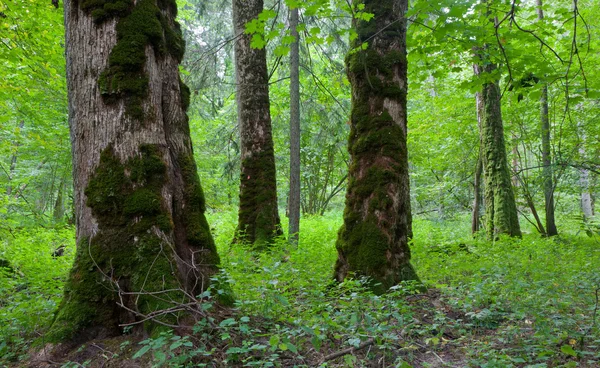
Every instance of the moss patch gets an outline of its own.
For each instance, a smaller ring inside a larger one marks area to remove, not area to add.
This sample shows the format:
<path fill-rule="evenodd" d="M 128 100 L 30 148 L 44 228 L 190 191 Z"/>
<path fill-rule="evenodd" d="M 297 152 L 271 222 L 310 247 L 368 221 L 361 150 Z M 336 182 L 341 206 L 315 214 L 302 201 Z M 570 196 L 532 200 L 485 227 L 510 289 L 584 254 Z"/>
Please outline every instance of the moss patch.
<path fill-rule="evenodd" d="M 140 155 L 122 164 L 110 146 L 101 153 L 100 162 L 85 191 L 87 202 L 98 222 L 97 236 L 79 241 L 74 264 L 66 285 L 65 294 L 46 339 L 55 343 L 79 337 L 87 340 L 95 334 L 114 335 L 120 333 L 119 323 L 136 321 L 136 314 L 119 307 L 119 303 L 143 315 L 149 315 L 156 311 L 173 307 L 172 301 L 183 301 L 183 294 L 164 291 L 180 287 L 176 274 L 173 252 L 153 230 L 155 226 L 166 234 L 174 228 L 168 212 L 164 207 L 160 193 L 166 178 L 166 168 L 160 151 L 156 145 L 141 145 Z M 164 322 L 173 323 L 178 319 L 176 315 L 168 314 L 159 318 Z"/>
<path fill-rule="evenodd" d="M 236 240 L 252 244 L 255 249 L 263 249 L 274 243 L 275 238 L 283 234 L 280 224 L 280 220 L 278 212 L 276 193 L 276 179 L 273 146 L 266 148 L 258 154 L 254 154 L 242 162 L 240 205 L 238 215 L 238 228 L 236 232 Z"/>
<path fill-rule="evenodd" d="M 188 155 L 180 155 L 177 162 L 182 174 L 184 186 L 184 195 L 183 202 L 187 205 L 183 212 L 183 216 L 182 220 L 185 231 L 187 244 L 196 252 L 195 261 L 197 265 L 206 268 L 211 268 L 210 273 L 215 274 L 220 263 L 220 258 L 217 252 L 215 243 L 211 233 L 209 225 L 204 214 L 206 207 L 204 194 L 199 179 L 195 162 L 192 153 Z M 213 285 L 216 290 L 222 289 L 226 292 L 218 295 L 218 301 L 225 306 L 233 306 L 234 302 L 233 294 L 228 285 Z"/>
<path fill-rule="evenodd" d="M 176 4 L 174 0 L 162 0 L 157 2 L 153 0 L 140 0 L 135 3 L 131 0 L 87 0 L 81 2 L 81 9 L 90 14 L 97 23 L 101 23 L 109 19 L 118 18 L 116 29 L 117 33 L 117 42 L 110 54 L 108 66 L 97 79 L 101 94 L 107 103 L 113 103 L 125 98 L 127 114 L 134 119 L 140 121 L 144 119 L 145 114 L 142 104 L 148 93 L 148 77 L 144 70 L 146 61 L 146 47 L 151 46 L 158 57 L 169 54 L 178 61 L 182 61 L 185 45 L 179 24 L 173 20 L 176 15 Z"/>

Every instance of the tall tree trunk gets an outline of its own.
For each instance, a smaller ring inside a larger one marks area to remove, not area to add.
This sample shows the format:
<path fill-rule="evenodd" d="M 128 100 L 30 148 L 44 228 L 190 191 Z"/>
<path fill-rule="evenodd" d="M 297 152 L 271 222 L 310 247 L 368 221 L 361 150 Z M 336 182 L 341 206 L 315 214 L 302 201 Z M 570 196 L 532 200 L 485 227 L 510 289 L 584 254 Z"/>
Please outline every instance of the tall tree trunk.
<path fill-rule="evenodd" d="M 298 7 L 290 9 L 290 26 L 291 34 L 295 39 L 291 45 L 290 56 L 290 174 L 289 197 L 289 238 L 291 242 L 297 243 L 299 234 L 300 210 L 300 196 L 301 192 L 300 183 L 300 89 L 299 72 L 299 35 L 297 30 L 298 22 Z"/>
<path fill-rule="evenodd" d="M 183 56 L 184 44 L 178 24 L 174 20 L 177 10 L 175 1 L 139 0 L 127 7 L 108 6 L 114 3 L 67 0 L 65 4 L 66 47 L 70 129 L 72 148 L 77 247 L 76 257 L 65 287 L 65 294 L 46 337 L 48 341 L 80 341 L 121 334 L 123 324 L 133 324 L 138 329 L 151 329 L 158 324 L 176 325 L 183 312 L 195 312 L 187 303 L 207 287 L 211 277 L 217 270 L 219 259 L 205 216 L 205 203 L 194 160 L 186 110 L 189 103 L 189 90 L 179 78 L 178 66 Z"/>
<path fill-rule="evenodd" d="M 351 45 L 357 47 L 368 40 L 368 48 L 348 54 L 346 61 L 347 72 L 352 88 L 351 128 L 349 142 L 351 161 L 344 216 L 344 223 L 339 231 L 336 245 L 338 257 L 335 267 L 335 278 L 340 282 L 350 274 L 369 276 L 374 281 L 373 288 L 376 292 L 382 292 L 403 280 L 419 280 L 410 262 L 409 238 L 412 237 L 407 146 L 406 140 L 407 126 L 406 101 L 407 91 L 406 18 L 407 0 L 369 0 L 365 2 L 365 11 L 375 14 L 374 20 L 367 22 L 354 19 L 353 26 L 359 36 Z"/>
<path fill-rule="evenodd" d="M 233 19 L 235 34 L 238 35 L 235 45 L 235 57 L 237 90 L 238 120 L 241 142 L 241 167 L 240 204 L 236 240 L 249 242 L 259 249 L 271 243 L 275 237 L 282 234 L 278 210 L 274 153 L 272 134 L 266 55 L 266 49 L 254 49 L 250 47 L 251 39 L 250 35 L 244 33 L 246 23 L 258 17 L 263 8 L 263 0 L 233 0 Z"/>
<path fill-rule="evenodd" d="M 483 84 L 481 92 L 482 118 L 480 130 L 484 171 L 486 220 L 486 230 L 489 238 L 494 239 L 500 234 L 506 234 L 510 236 L 521 236 L 514 194 L 512 187 L 510 172 L 508 166 L 501 111 L 500 91 L 497 84 L 493 82 L 487 82 Z M 484 73 L 491 74 L 497 67 L 488 61 L 482 60 L 482 65 L 474 65 L 474 72 L 478 76 Z"/>
<path fill-rule="evenodd" d="M 546 231 L 547 236 L 553 236 L 558 235 L 555 219 L 554 208 L 554 194 L 553 173 L 551 156 L 550 133 L 549 111 L 548 102 L 548 86 L 544 83 L 540 99 L 540 113 L 543 169 L 542 174 L 544 182 L 545 215 Z M 544 17 L 542 6 L 542 0 L 537 0 L 537 6 L 538 18 L 541 22 Z"/>

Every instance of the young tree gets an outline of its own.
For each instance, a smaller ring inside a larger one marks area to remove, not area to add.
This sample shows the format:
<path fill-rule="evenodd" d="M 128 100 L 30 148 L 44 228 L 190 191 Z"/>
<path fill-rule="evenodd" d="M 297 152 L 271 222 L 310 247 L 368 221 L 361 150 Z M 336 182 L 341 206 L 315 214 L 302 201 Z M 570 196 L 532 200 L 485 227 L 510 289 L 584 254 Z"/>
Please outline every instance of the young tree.
<path fill-rule="evenodd" d="M 554 208 L 554 192 L 553 173 L 551 156 L 550 133 L 549 111 L 548 100 L 548 85 L 544 84 L 542 88 L 540 99 L 540 114 L 542 150 L 542 161 L 543 167 L 542 174 L 544 183 L 545 215 L 545 227 L 547 236 L 553 236 L 558 235 L 555 219 Z M 542 5 L 542 0 L 537 0 L 536 4 L 537 8 L 538 19 L 543 22 L 544 16 Z"/>
<path fill-rule="evenodd" d="M 403 280 L 419 280 L 410 262 L 409 240 L 412 235 L 406 134 L 407 130 L 407 104 L 406 20 L 407 0 L 369 0 L 364 3 L 366 12 L 374 14 L 374 20 L 369 22 L 353 19 L 353 26 L 358 36 L 353 43 L 354 49 L 347 57 L 346 62 L 348 77 L 352 86 L 352 105 L 349 150 L 351 156 L 344 222 L 338 234 L 337 244 L 338 257 L 335 267 L 335 278 L 340 282 L 351 273 L 372 277 L 375 291 L 382 292 Z M 363 42 L 368 42 L 366 48 L 360 47 Z"/>
<path fill-rule="evenodd" d="M 241 171 L 239 215 L 236 239 L 251 243 L 258 247 L 262 247 L 270 243 L 273 238 L 282 234 L 277 203 L 276 176 L 270 109 L 267 65 L 265 48 L 252 48 L 250 35 L 244 32 L 247 23 L 257 18 L 263 9 L 263 0 L 233 0 L 233 18 L 235 35 L 238 36 L 235 45 L 235 55 L 238 113 L 238 120 L 241 142 Z"/>
<path fill-rule="evenodd" d="M 299 60 L 299 36 L 297 28 L 298 26 L 299 11 L 297 7 L 290 10 L 290 30 L 294 40 L 290 46 L 290 176 L 289 199 L 288 205 L 289 213 L 289 240 L 297 244 L 299 235 L 300 209 L 300 196 L 301 192 L 300 177 L 300 99 Z"/>
<path fill-rule="evenodd" d="M 207 287 L 211 276 L 216 272 L 219 259 L 204 213 L 205 203 L 194 160 L 186 110 L 189 103 L 189 91 L 179 77 L 178 65 L 184 54 L 184 44 L 179 27 L 175 20 L 177 9 L 175 0 L 69 1 L 65 2 L 66 48 L 70 127 L 72 147 L 77 247 L 76 257 L 65 287 L 65 294 L 46 339 L 57 342 L 119 335 L 126 324 L 149 329 L 158 324 L 176 325 L 183 310 L 193 312 L 187 303 Z"/>

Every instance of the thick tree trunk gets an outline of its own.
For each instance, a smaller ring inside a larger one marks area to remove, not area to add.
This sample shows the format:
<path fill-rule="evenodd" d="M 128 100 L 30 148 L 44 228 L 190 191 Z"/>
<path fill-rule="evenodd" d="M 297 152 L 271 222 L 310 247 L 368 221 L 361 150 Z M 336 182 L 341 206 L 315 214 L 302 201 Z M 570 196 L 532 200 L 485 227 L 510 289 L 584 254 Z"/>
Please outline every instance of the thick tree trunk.
<path fill-rule="evenodd" d="M 235 55 L 237 90 L 238 120 L 241 142 L 241 168 L 240 203 L 236 241 L 248 242 L 259 248 L 271 243 L 275 237 L 282 234 L 278 212 L 275 163 L 270 112 L 266 50 L 250 48 L 251 36 L 244 33 L 246 23 L 258 17 L 263 8 L 263 0 L 233 0 L 233 19 L 235 32 L 238 36 L 235 45 Z"/>
<path fill-rule="evenodd" d="M 544 183 L 545 214 L 546 232 L 547 236 L 553 236 L 558 235 L 555 219 L 554 208 L 554 192 L 553 175 L 551 155 L 550 134 L 549 109 L 548 104 L 548 87 L 545 83 L 542 89 L 542 93 L 540 99 L 540 112 L 542 151 L 542 156 L 543 170 L 542 172 Z M 542 0 L 537 0 L 537 11 L 539 20 L 543 20 L 544 16 L 542 5 Z"/>
<path fill-rule="evenodd" d="M 506 234 L 510 236 L 521 236 L 514 194 L 512 187 L 510 172 L 508 166 L 501 111 L 500 92 L 497 84 L 492 82 L 484 83 L 481 90 L 482 116 L 480 131 L 484 171 L 486 220 L 486 229 L 489 239 L 495 239 L 500 234 Z M 496 66 L 488 62 L 483 66 L 475 65 L 474 69 L 476 76 L 485 73 L 492 73 Z"/>
<path fill-rule="evenodd" d="M 74 264 L 66 284 L 65 294 L 46 339 L 55 342 L 74 340 L 80 341 L 119 334 L 126 323 L 149 329 L 158 324 L 176 325 L 183 312 L 193 312 L 193 307 L 183 306 L 207 287 L 211 276 L 216 272 L 219 259 L 204 213 L 205 205 L 193 155 L 186 109 L 189 102 L 189 91 L 179 78 L 178 66 L 183 54 L 184 45 L 178 25 L 174 20 L 177 11 L 175 1 L 139 0 L 124 7 L 108 6 L 114 3 L 67 0 L 65 5 L 66 47 L 70 129 L 72 146 L 77 248 Z"/>
<path fill-rule="evenodd" d="M 340 282 L 350 274 L 372 277 L 374 291 L 381 292 L 403 280 L 419 280 L 410 262 L 409 240 L 412 235 L 411 220 L 407 145 L 406 141 L 407 125 L 406 103 L 407 91 L 406 18 L 407 0 L 367 0 L 365 4 L 365 11 L 375 14 L 374 20 L 370 22 L 353 20 L 353 25 L 359 37 L 353 42 L 353 47 L 360 46 L 362 42 L 369 41 L 366 49 L 350 53 L 346 59 L 347 72 L 352 88 L 351 131 L 349 141 L 351 160 L 343 225 L 339 231 L 337 243 L 338 257 L 335 267 L 335 278 Z"/>
<path fill-rule="evenodd" d="M 289 197 L 289 238 L 291 242 L 297 243 L 299 235 L 300 209 L 300 196 L 301 192 L 300 181 L 300 101 L 299 60 L 299 37 L 297 29 L 298 23 L 298 8 L 290 9 L 290 26 L 291 34 L 296 40 L 291 44 L 290 57 L 290 174 Z"/>

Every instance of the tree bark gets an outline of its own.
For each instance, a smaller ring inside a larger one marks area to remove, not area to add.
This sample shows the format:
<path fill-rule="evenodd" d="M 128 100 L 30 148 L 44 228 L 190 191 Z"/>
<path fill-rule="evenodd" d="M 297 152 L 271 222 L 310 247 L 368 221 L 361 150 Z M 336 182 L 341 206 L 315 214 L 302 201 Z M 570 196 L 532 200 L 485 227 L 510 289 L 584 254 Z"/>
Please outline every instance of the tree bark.
<path fill-rule="evenodd" d="M 584 221 L 588 220 L 594 216 L 594 211 L 593 200 L 592 195 L 590 189 L 590 171 L 583 167 L 579 169 L 579 183 L 581 191 L 580 203 Z M 584 161 L 586 157 L 586 151 L 585 147 L 587 139 L 586 135 L 580 123 L 579 122 L 578 127 L 580 131 L 581 140 L 581 144 L 579 150 L 579 154 Z"/>
<path fill-rule="evenodd" d="M 18 155 L 18 150 L 21 144 L 18 140 L 13 143 L 13 153 L 10 160 L 10 164 L 8 173 L 8 184 L 6 189 L 6 193 L 7 197 L 10 197 L 12 193 L 13 187 L 11 182 L 14 178 L 14 173 L 16 166 Z M 21 120 L 18 127 L 19 131 L 23 130 L 24 124 L 24 120 Z"/>
<path fill-rule="evenodd" d="M 183 56 L 184 44 L 178 24 L 174 21 L 177 10 L 175 1 L 140 0 L 134 2 L 113 3 L 67 0 L 65 6 L 67 76 L 70 133 L 72 146 L 77 249 L 75 260 L 65 287 L 65 294 L 45 339 L 52 342 L 81 341 L 121 334 L 123 325 L 132 324 L 136 330 L 151 330 L 159 324 L 177 325 L 184 312 L 194 312 L 181 307 L 207 288 L 210 279 L 218 270 L 219 259 L 205 216 L 205 203 L 194 160 L 186 110 L 189 103 L 189 90 L 180 80 L 178 66 Z"/>
<path fill-rule="evenodd" d="M 542 161 L 543 167 L 542 174 L 544 182 L 545 215 L 546 231 L 546 236 L 556 236 L 558 233 L 555 221 L 554 204 L 554 191 L 553 174 L 551 154 L 550 135 L 549 109 L 548 104 L 548 85 L 544 84 L 540 98 L 540 121 L 542 148 Z M 537 6 L 538 18 L 541 22 L 544 17 L 542 6 L 542 0 L 537 0 Z"/>
<path fill-rule="evenodd" d="M 289 197 L 289 240 L 297 245 L 299 234 L 300 212 L 300 197 L 301 193 L 300 180 L 300 92 L 299 69 L 299 35 L 297 30 L 298 22 L 298 8 L 294 8 L 290 10 L 290 26 L 291 34 L 296 40 L 289 46 L 291 47 L 290 54 L 290 174 Z"/>
<path fill-rule="evenodd" d="M 501 111 L 500 91 L 496 82 L 485 82 L 480 92 L 482 116 L 480 131 L 484 172 L 486 221 L 486 231 L 490 239 L 495 239 L 500 234 L 506 234 L 510 236 L 521 236 L 514 194 L 512 187 L 510 172 L 508 166 Z M 482 59 L 482 65 L 474 65 L 474 72 L 478 76 L 484 73 L 489 74 L 494 72 L 496 66 L 488 61 Z"/>
<path fill-rule="evenodd" d="M 365 11 L 375 14 L 374 20 L 367 22 L 354 19 L 353 26 L 359 36 L 351 44 L 355 48 L 368 41 L 368 47 L 349 53 L 346 59 L 347 72 L 352 88 L 352 109 L 350 123 L 349 149 L 351 160 L 343 224 L 339 232 L 336 245 L 338 257 L 335 267 L 335 277 L 339 282 L 351 274 L 371 277 L 374 292 L 382 292 L 403 280 L 419 280 L 410 262 L 409 240 L 412 235 L 407 145 L 406 141 L 407 127 L 406 101 L 407 92 L 406 19 L 407 0 L 367 0 L 365 4 Z"/>
<path fill-rule="evenodd" d="M 274 153 L 270 109 L 266 55 L 266 49 L 254 49 L 250 46 L 252 37 L 244 32 L 246 23 L 258 17 L 263 8 L 263 0 L 233 0 L 233 20 L 235 33 L 238 37 L 235 44 L 235 55 L 238 111 L 238 120 L 241 142 L 241 168 L 240 203 L 236 241 L 243 241 L 252 244 L 258 249 L 273 243 L 274 238 L 282 234 L 278 210 Z"/>
<path fill-rule="evenodd" d="M 472 234 L 476 234 L 481 227 L 480 219 L 481 197 L 481 178 L 483 170 L 482 158 L 480 156 L 477 161 L 477 163 L 474 180 L 474 195 L 472 215 L 472 229 L 471 227 Z"/>

